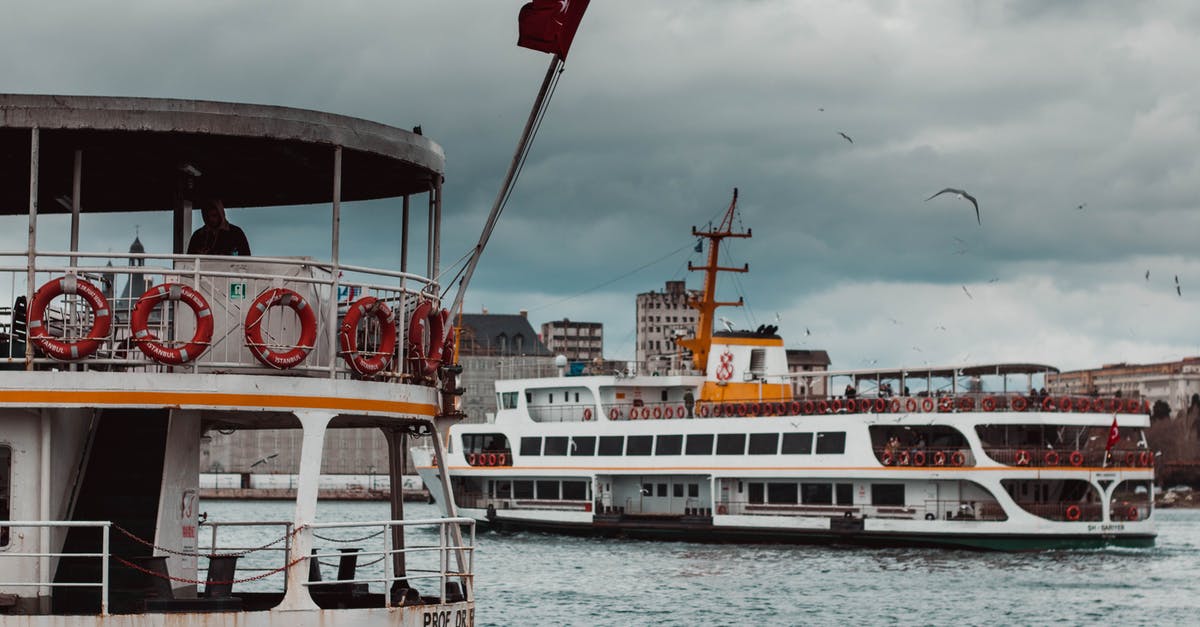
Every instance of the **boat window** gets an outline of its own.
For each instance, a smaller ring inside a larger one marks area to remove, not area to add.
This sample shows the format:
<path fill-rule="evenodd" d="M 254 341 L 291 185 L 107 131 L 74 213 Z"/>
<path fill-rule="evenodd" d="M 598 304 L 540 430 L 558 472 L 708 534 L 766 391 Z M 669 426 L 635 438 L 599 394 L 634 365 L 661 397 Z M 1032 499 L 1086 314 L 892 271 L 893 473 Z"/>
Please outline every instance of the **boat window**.
<path fill-rule="evenodd" d="M 542 439 L 539 437 L 522 437 L 521 440 L 520 455 L 539 456 L 541 453 L 541 447 Z"/>
<path fill-rule="evenodd" d="M 576 436 L 572 438 L 571 455 L 576 456 L 591 456 L 595 455 L 596 440 L 596 436 Z"/>
<path fill-rule="evenodd" d="M 714 436 L 711 434 L 691 434 L 687 436 L 686 447 L 686 455 L 711 455 L 713 450 L 713 444 Z"/>
<path fill-rule="evenodd" d="M 836 502 L 840 505 L 849 505 L 853 504 L 853 484 L 845 483 L 836 484 Z"/>
<path fill-rule="evenodd" d="M 605 456 L 621 456 L 623 449 L 624 441 L 624 436 L 600 436 L 598 450 L 598 455 Z"/>
<path fill-rule="evenodd" d="M 767 483 L 767 494 L 768 502 L 772 504 L 797 504 L 799 501 L 798 486 L 794 483 L 773 483 Z"/>
<path fill-rule="evenodd" d="M 560 494 L 559 490 L 560 486 L 559 481 L 540 480 L 536 482 L 536 498 L 540 500 L 560 500 Z"/>
<path fill-rule="evenodd" d="M 529 480 L 513 480 L 513 497 L 517 499 L 534 499 L 534 490 L 533 481 Z"/>
<path fill-rule="evenodd" d="M 841 454 L 845 452 L 845 432 L 822 432 L 817 434 L 816 454 Z"/>
<path fill-rule="evenodd" d="M 741 455 L 745 454 L 745 434 L 739 433 L 735 434 L 718 434 L 716 452 L 719 455 Z"/>
<path fill-rule="evenodd" d="M 507 499 L 512 498 L 512 486 L 511 481 L 504 480 L 506 481 L 497 481 L 495 484 L 495 498 Z"/>
<path fill-rule="evenodd" d="M 688 484 L 688 498 L 699 498 L 699 484 Z"/>
<path fill-rule="evenodd" d="M 783 433 L 781 454 L 811 454 L 813 435 L 812 433 Z"/>
<path fill-rule="evenodd" d="M 562 500 L 569 500 L 584 501 L 588 500 L 587 489 L 587 481 L 562 481 Z"/>
<path fill-rule="evenodd" d="M 548 393 L 548 404 L 553 404 L 554 402 L 554 395 L 551 391 L 551 393 Z"/>
<path fill-rule="evenodd" d="M 567 454 L 568 440 L 566 436 L 545 437 L 544 455 L 551 456 L 561 456 Z"/>
<path fill-rule="evenodd" d="M 500 394 L 501 398 L 501 409 L 516 409 L 518 402 L 518 392 L 504 392 Z"/>
<path fill-rule="evenodd" d="M 574 394 L 574 400 L 577 404 L 579 401 L 579 393 L 577 392 L 575 393 Z"/>
<path fill-rule="evenodd" d="M 684 484 L 678 483 L 672 484 L 673 497 L 678 498 L 684 498 Z"/>
<path fill-rule="evenodd" d="M 0 520 L 10 520 L 11 468 L 12 453 L 10 446 L 0 446 Z M 0 547 L 9 545 L 9 528 L 0 526 Z"/>
<path fill-rule="evenodd" d="M 801 483 L 802 502 L 806 504 L 818 504 L 831 505 L 833 502 L 833 489 L 832 484 L 826 483 Z"/>
<path fill-rule="evenodd" d="M 628 436 L 627 441 L 626 455 L 650 455 L 653 442 L 653 436 L 647 435 L 642 436 Z"/>
<path fill-rule="evenodd" d="M 667 497 L 668 493 L 667 484 L 665 483 L 657 483 L 657 497 Z"/>
<path fill-rule="evenodd" d="M 779 434 L 775 433 L 756 433 L 749 436 L 749 454 L 754 455 L 759 455 L 768 454 L 773 455 L 778 452 L 778 444 Z"/>
<path fill-rule="evenodd" d="M 871 484 L 871 505 L 876 506 L 904 506 L 906 502 L 905 499 L 905 486 L 902 484 Z"/>
<path fill-rule="evenodd" d="M 750 482 L 748 485 L 748 493 L 747 502 L 753 504 L 761 504 L 765 502 L 764 498 L 765 494 L 763 483 L 755 482 Z"/>
<path fill-rule="evenodd" d="M 527 391 L 525 394 L 527 404 L 531 404 L 532 402 L 532 392 Z"/>
<path fill-rule="evenodd" d="M 766 351 L 765 349 L 751 349 L 750 368 L 750 372 L 760 375 L 765 373 Z"/>
<path fill-rule="evenodd" d="M 672 435 L 661 435 L 657 436 L 657 444 L 655 452 L 656 455 L 680 455 L 682 450 L 683 436 L 678 434 Z"/>
<path fill-rule="evenodd" d="M 659 399 L 663 402 L 667 402 L 668 400 L 668 391 L 664 389 L 664 390 L 661 391 L 661 399 Z"/>

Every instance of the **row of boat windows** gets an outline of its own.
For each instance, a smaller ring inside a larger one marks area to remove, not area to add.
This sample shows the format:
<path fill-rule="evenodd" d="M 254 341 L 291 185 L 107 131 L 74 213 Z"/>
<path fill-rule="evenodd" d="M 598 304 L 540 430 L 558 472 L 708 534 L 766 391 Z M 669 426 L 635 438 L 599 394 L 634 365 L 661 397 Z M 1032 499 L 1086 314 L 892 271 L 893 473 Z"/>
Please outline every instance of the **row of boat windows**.
<path fill-rule="evenodd" d="M 586 501 L 590 500 L 589 487 L 590 482 L 586 481 L 528 480 L 497 480 L 489 481 L 488 491 L 490 495 L 496 498 L 503 498 L 541 500 L 563 500 Z"/>
<path fill-rule="evenodd" d="M 815 434 L 811 432 L 789 432 L 791 433 L 676 434 L 620 436 L 572 436 L 522 437 L 520 441 L 520 454 L 524 456 L 610 456 L 741 455 L 813 454 L 836 454 L 843 454 L 845 450 L 845 432 L 819 432 Z"/>
<path fill-rule="evenodd" d="M 740 481 L 739 492 L 745 489 L 747 502 L 751 504 L 806 505 L 853 505 L 853 484 L 847 483 L 805 482 L 745 482 L 744 487 Z M 905 486 L 901 484 L 871 484 L 871 506 L 905 506 Z"/>

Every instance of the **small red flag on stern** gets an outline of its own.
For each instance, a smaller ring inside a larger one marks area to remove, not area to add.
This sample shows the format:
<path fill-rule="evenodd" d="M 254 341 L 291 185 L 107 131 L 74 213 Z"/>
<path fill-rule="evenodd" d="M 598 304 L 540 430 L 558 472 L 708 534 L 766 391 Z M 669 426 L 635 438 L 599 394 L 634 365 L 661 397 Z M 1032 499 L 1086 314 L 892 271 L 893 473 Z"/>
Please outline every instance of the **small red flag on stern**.
<path fill-rule="evenodd" d="M 518 46 L 552 54 L 556 54 L 565 59 L 584 12 L 590 0 L 532 0 L 521 8 L 518 19 L 519 31 Z"/>

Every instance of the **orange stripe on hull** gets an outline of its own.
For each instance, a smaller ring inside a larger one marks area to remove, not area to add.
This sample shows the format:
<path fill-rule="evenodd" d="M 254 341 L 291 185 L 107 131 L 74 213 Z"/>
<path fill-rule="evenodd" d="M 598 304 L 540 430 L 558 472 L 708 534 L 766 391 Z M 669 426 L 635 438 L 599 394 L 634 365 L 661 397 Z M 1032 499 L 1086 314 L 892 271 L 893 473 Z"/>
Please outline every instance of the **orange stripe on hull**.
<path fill-rule="evenodd" d="M 430 404 L 351 398 L 211 393 L 121 391 L 9 390 L 0 392 L 0 404 L 13 405 L 30 405 L 127 406 L 206 407 L 210 406 L 240 408 L 321 409 L 352 411 L 412 414 L 430 416 L 436 415 L 436 407 Z"/>

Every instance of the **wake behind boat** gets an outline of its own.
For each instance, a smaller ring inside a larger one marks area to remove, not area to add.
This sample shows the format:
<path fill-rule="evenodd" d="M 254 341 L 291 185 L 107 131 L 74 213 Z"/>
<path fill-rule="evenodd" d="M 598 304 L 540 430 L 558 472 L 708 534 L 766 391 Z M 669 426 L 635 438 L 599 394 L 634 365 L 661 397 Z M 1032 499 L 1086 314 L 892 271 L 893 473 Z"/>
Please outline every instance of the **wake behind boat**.
<path fill-rule="evenodd" d="M 691 353 L 692 370 L 667 376 L 568 376 L 496 381 L 498 410 L 490 423 L 454 425 L 449 431 L 446 469 L 459 513 L 495 528 L 680 540 L 921 545 L 1010 550 L 1153 545 L 1155 534 L 1151 501 L 1154 458 L 1142 433 L 1149 425 L 1148 407 L 1140 399 L 1044 396 L 1033 391 L 1033 376 L 1058 370 L 1038 364 L 985 364 L 938 368 L 789 373 L 783 340 L 770 325 L 750 331 L 712 331 L 716 307 L 715 291 L 717 263 L 721 240 L 751 235 L 732 231 L 737 192 L 719 228 L 694 234 L 710 240 L 708 263 L 702 295 L 689 304 L 700 312 L 694 337 L 678 342 Z M 444 494 L 430 453 L 417 449 L 413 459 L 434 496 Z M 836 376 L 852 382 L 843 397 L 826 394 Z M 999 391 L 984 391 L 983 379 L 1000 383 Z M 1010 393 L 1010 376 L 1025 382 Z M 870 398 L 856 392 L 862 387 L 875 388 Z M 923 392 L 906 393 L 923 382 Z"/>

